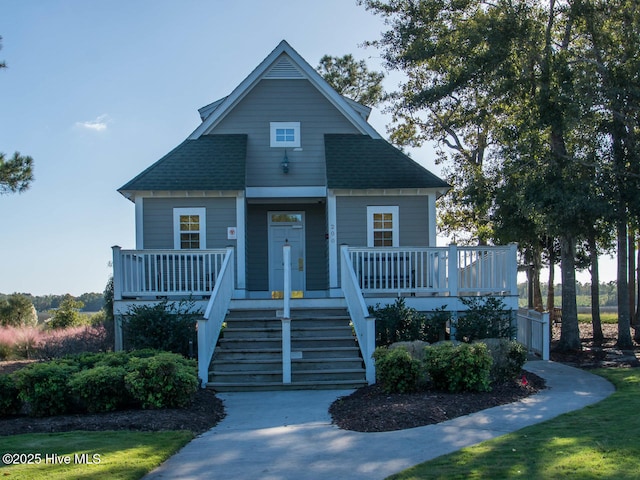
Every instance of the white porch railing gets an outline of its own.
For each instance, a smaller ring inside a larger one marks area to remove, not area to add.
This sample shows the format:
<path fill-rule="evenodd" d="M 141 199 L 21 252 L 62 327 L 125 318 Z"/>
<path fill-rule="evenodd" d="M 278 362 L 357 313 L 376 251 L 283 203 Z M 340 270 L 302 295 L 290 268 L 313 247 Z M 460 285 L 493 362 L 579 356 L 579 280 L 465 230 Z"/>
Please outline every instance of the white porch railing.
<path fill-rule="evenodd" d="M 417 247 L 387 248 L 348 248 L 349 259 L 356 277 L 357 284 L 363 293 L 391 293 L 399 295 L 410 293 L 419 293 L 446 296 L 493 294 L 498 295 L 517 295 L 517 254 L 515 245 L 500 247 L 459 247 L 452 245 L 448 247 L 433 247 L 421 248 Z"/>
<path fill-rule="evenodd" d="M 118 298 L 133 297 L 183 295 L 210 295 L 227 254 L 226 249 L 206 250 L 122 250 L 118 247 L 113 247 L 113 259 L 115 287 L 119 290 L 113 294 Z"/>
<path fill-rule="evenodd" d="M 208 304 L 204 314 L 204 318 L 198 320 L 198 375 L 201 380 L 203 389 L 208 381 L 208 370 L 220 332 L 232 298 L 235 286 L 234 248 L 228 248 L 220 267 L 218 280 L 215 284 Z"/>
<path fill-rule="evenodd" d="M 375 318 L 369 315 L 368 309 L 363 297 L 353 266 L 349 247 L 344 245 L 341 249 L 341 284 L 347 306 L 356 334 L 366 369 L 366 380 L 370 385 L 376 382 L 375 364 L 372 356 L 375 349 Z"/>
<path fill-rule="evenodd" d="M 517 315 L 517 340 L 525 346 L 529 352 L 540 355 L 543 360 L 549 360 L 550 335 L 549 316 L 549 312 L 539 312 L 532 310 L 519 309 Z"/>

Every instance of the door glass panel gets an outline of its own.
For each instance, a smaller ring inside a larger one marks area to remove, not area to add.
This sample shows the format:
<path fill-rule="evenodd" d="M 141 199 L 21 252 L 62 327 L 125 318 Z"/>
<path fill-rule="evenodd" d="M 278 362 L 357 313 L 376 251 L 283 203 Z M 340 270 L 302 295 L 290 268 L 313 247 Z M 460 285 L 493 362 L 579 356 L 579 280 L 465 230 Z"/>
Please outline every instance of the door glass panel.
<path fill-rule="evenodd" d="M 271 223 L 302 223 L 302 214 L 279 213 L 271 215 Z"/>

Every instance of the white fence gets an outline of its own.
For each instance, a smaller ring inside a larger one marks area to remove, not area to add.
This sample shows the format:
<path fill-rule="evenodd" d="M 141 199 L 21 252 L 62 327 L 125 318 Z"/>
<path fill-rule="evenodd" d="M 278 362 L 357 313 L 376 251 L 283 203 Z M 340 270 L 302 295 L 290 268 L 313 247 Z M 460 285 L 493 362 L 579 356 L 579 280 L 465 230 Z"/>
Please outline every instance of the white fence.
<path fill-rule="evenodd" d="M 358 285 L 356 276 L 350 264 L 349 247 L 343 246 L 340 253 L 341 257 L 341 283 L 351 320 L 355 330 L 359 345 L 366 369 L 366 379 L 369 384 L 375 383 L 375 364 L 372 356 L 375 349 L 375 318 L 369 315 L 368 309 Z"/>
<path fill-rule="evenodd" d="M 116 298 L 173 295 L 210 295 L 213 289 L 227 252 L 225 249 L 211 250 L 122 250 L 118 247 L 113 247 L 114 285 L 119 291 L 115 292 Z"/>
<path fill-rule="evenodd" d="M 218 339 L 234 290 L 235 282 L 234 249 L 229 247 L 220 268 L 220 277 L 215 285 L 204 314 L 203 318 L 198 320 L 198 373 L 203 389 L 208 381 L 208 370 Z"/>
<path fill-rule="evenodd" d="M 529 352 L 539 355 L 544 360 L 549 360 L 550 335 L 549 316 L 549 312 L 539 312 L 532 310 L 519 309 L 517 313 L 517 340 L 525 346 Z"/>
<path fill-rule="evenodd" d="M 517 257 L 515 245 L 500 247 L 491 246 L 479 247 L 459 247 L 452 245 L 448 247 L 413 248 L 349 248 L 350 260 L 359 286 L 363 293 L 392 293 L 396 294 L 419 293 L 450 296 L 467 295 L 517 295 Z"/>

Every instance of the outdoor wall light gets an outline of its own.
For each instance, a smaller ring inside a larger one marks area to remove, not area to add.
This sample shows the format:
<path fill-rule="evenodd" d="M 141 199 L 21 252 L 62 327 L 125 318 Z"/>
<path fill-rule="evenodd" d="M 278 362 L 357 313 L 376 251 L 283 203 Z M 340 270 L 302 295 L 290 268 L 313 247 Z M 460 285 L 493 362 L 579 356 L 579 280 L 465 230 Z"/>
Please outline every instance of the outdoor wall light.
<path fill-rule="evenodd" d="M 287 174 L 289 171 L 289 161 L 286 150 L 285 149 L 284 157 L 281 163 L 281 167 L 284 174 Z"/>

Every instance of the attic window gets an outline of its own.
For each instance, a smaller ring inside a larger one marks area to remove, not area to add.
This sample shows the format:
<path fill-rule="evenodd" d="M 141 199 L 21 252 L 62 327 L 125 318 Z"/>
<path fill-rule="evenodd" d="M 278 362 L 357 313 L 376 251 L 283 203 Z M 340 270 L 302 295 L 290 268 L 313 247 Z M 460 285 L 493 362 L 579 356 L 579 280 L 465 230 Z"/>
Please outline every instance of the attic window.
<path fill-rule="evenodd" d="M 300 147 L 300 122 L 270 122 L 270 146 L 273 147 L 295 148 Z"/>

